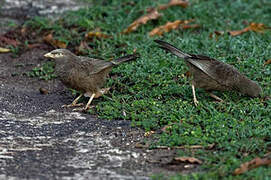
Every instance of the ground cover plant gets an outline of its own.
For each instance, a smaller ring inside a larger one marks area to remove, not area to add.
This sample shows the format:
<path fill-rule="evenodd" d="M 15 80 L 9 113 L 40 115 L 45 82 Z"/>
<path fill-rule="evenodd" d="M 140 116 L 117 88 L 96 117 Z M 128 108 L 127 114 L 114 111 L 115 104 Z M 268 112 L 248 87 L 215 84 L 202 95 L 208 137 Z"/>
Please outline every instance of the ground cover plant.
<path fill-rule="evenodd" d="M 246 28 L 251 23 L 263 23 L 266 27 L 270 26 L 271 12 L 271 2 L 263 0 L 207 1 L 191 0 L 186 8 L 173 6 L 162 11 L 163 15 L 140 26 L 134 32 L 122 33 L 131 23 L 143 14 L 147 14 L 147 8 L 154 7 L 167 3 L 167 0 L 151 1 L 122 1 L 113 0 L 96 2 L 90 1 L 92 5 L 87 9 L 83 9 L 63 15 L 60 19 L 55 21 L 38 17 L 25 23 L 26 28 L 44 37 L 47 42 L 56 47 L 66 47 L 81 55 L 111 59 L 121 55 L 136 52 L 141 54 L 141 58 L 136 61 L 114 68 L 105 87 L 111 87 L 110 93 L 94 101 L 95 108 L 91 109 L 90 113 L 96 114 L 101 118 L 111 120 L 118 119 L 131 120 L 134 126 L 140 126 L 148 132 L 152 131 L 157 132 L 162 129 L 162 133 L 154 133 L 158 140 L 153 142 L 148 142 L 148 147 L 166 146 L 170 147 L 199 145 L 204 147 L 213 144 L 212 149 L 185 149 L 179 150 L 179 156 L 196 157 L 203 162 L 196 173 L 185 175 L 177 175 L 171 179 L 216 179 L 220 178 L 231 179 L 266 179 L 271 176 L 271 169 L 267 166 L 260 167 L 246 172 L 237 176 L 233 176 L 233 171 L 243 163 L 258 157 L 265 157 L 267 153 L 271 151 L 271 102 L 270 98 L 271 90 L 271 64 L 264 64 L 271 56 L 271 49 L 270 30 L 258 32 L 250 31 L 234 37 L 226 31 L 240 30 Z M 239 70 L 253 80 L 258 81 L 263 90 L 263 97 L 253 99 L 234 92 L 215 93 L 225 101 L 221 103 L 214 102 L 203 90 L 197 90 L 197 96 L 200 106 L 194 107 L 191 87 L 186 73 L 188 69 L 183 60 L 169 54 L 158 48 L 153 41 L 155 39 L 162 39 L 171 43 L 186 52 L 206 55 L 235 66 Z M 164 32 L 162 36 L 150 36 L 149 34 L 154 28 L 176 20 L 188 20 L 193 18 L 193 23 L 197 24 L 197 28 L 186 29 L 181 27 L 169 32 Z M 43 69 L 34 69 L 30 75 L 35 76 L 41 75 L 47 79 L 46 72 L 51 72 L 51 67 Z M 164 176 L 154 176 L 154 179 L 160 179 Z M 53 36 L 48 39 L 48 33 Z"/>

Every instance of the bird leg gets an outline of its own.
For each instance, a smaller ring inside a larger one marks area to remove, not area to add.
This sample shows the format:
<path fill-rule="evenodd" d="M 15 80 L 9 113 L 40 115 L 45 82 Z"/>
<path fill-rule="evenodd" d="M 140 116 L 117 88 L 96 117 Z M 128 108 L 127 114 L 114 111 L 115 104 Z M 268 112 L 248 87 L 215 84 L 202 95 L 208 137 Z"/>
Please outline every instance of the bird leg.
<path fill-rule="evenodd" d="M 199 102 L 197 101 L 195 92 L 195 88 L 193 84 L 192 85 L 192 86 L 193 99 L 195 106 L 197 106 Z"/>
<path fill-rule="evenodd" d="M 209 95 L 216 100 L 220 102 L 223 102 L 223 100 L 217 96 L 210 92 L 208 92 Z"/>
<path fill-rule="evenodd" d="M 88 110 L 90 105 L 92 101 L 95 96 L 95 93 L 93 93 L 90 98 L 84 109 L 85 111 Z"/>
<path fill-rule="evenodd" d="M 82 97 L 83 94 L 81 93 L 71 104 L 67 105 L 63 105 L 62 107 L 71 107 L 78 106 L 82 106 L 82 103 L 78 104 L 77 105 L 78 100 Z"/>

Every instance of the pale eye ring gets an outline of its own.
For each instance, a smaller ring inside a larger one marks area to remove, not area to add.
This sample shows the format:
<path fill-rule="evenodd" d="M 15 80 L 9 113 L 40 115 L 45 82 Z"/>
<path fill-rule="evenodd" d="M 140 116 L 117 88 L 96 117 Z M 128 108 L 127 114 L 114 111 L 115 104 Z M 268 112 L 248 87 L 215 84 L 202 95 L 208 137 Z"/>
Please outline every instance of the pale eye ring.
<path fill-rule="evenodd" d="M 56 58 L 63 57 L 63 53 L 56 53 L 55 56 Z"/>

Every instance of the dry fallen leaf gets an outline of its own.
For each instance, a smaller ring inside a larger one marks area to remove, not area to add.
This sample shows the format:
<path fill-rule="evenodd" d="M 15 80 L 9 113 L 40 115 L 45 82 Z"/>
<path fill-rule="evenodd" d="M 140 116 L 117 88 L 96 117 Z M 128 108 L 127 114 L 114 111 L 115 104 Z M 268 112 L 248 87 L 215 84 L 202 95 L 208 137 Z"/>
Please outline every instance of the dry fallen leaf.
<path fill-rule="evenodd" d="M 47 45 L 43 43 L 36 43 L 32 44 L 28 44 L 27 47 L 27 48 L 32 49 L 37 48 L 44 49 L 42 48 L 46 49 L 47 47 Z"/>
<path fill-rule="evenodd" d="M 257 23 L 251 22 L 249 26 L 241 30 L 231 31 L 229 31 L 230 35 L 235 36 L 240 35 L 246 32 L 251 31 L 262 33 L 265 32 L 263 31 L 270 28 L 261 23 Z"/>
<path fill-rule="evenodd" d="M 100 32 L 88 32 L 85 36 L 86 38 L 90 38 L 90 39 L 94 37 L 99 38 L 108 38 L 111 36 L 102 33 Z"/>
<path fill-rule="evenodd" d="M 150 36 L 159 35 L 159 36 L 166 32 L 168 32 L 175 29 L 179 28 L 180 24 L 181 25 L 183 29 L 193 28 L 197 28 L 200 26 L 198 25 L 186 25 L 193 21 L 195 20 L 192 19 L 190 20 L 177 20 L 173 22 L 169 22 L 164 25 L 160 26 L 156 28 L 155 28 L 150 32 L 149 33 Z"/>
<path fill-rule="evenodd" d="M 212 33 L 210 33 L 209 37 L 212 38 L 213 38 L 214 34 L 216 38 L 216 40 L 217 40 L 219 36 L 224 34 L 224 31 L 215 31 Z"/>
<path fill-rule="evenodd" d="M 175 163 L 176 161 L 179 162 L 186 162 L 194 164 L 202 164 L 202 161 L 196 158 L 192 157 L 175 157 L 174 159 Z"/>
<path fill-rule="evenodd" d="M 271 164 L 271 158 L 262 158 L 256 157 L 256 158 L 248 162 L 246 162 L 242 164 L 241 164 L 240 168 L 235 169 L 234 173 L 232 174 L 236 175 L 239 175 L 244 173 L 254 168 L 256 168 L 260 166 L 269 165 Z"/>
<path fill-rule="evenodd" d="M 197 24 L 189 25 L 184 24 L 183 26 L 182 24 L 182 29 L 193 29 L 198 28 L 201 26 Z"/>
<path fill-rule="evenodd" d="M 0 53 L 6 53 L 12 51 L 9 49 L 0 47 Z"/>
<path fill-rule="evenodd" d="M 263 33 L 266 28 L 267 30 L 267 28 L 264 24 L 260 23 L 254 23 L 252 22 L 249 27 L 251 28 L 249 29 L 255 32 Z"/>
<path fill-rule="evenodd" d="M 231 36 L 235 36 L 240 35 L 244 33 L 249 31 L 250 29 L 247 27 L 241 30 L 231 31 L 229 31 L 229 32 Z"/>
<path fill-rule="evenodd" d="M 172 125 L 167 125 L 162 128 L 161 129 L 162 132 L 169 132 L 172 127 Z"/>
<path fill-rule="evenodd" d="M 87 42 L 83 40 L 84 41 L 81 41 L 79 46 L 75 48 L 76 52 L 76 54 L 82 55 L 86 54 L 87 50 L 91 50 L 91 48 L 89 47 Z"/>
<path fill-rule="evenodd" d="M 0 42 L 2 42 L 7 45 L 11 45 L 15 47 L 19 45 L 21 43 L 16 40 L 8 38 L 3 35 L 1 36 L 0 37 Z"/>
<path fill-rule="evenodd" d="M 54 39 L 52 33 L 49 34 L 43 38 L 44 41 L 50 44 L 56 48 L 65 48 L 67 47 L 66 43 L 59 40 Z"/>
<path fill-rule="evenodd" d="M 168 4 L 162 5 L 161 4 L 158 8 L 159 10 L 163 10 L 168 8 L 172 6 L 180 6 L 184 8 L 186 8 L 188 6 L 188 2 L 187 1 L 177 0 L 170 0 Z"/>
<path fill-rule="evenodd" d="M 136 20 L 130 25 L 129 26 L 129 27 L 122 32 L 126 34 L 136 30 L 140 25 L 145 24 L 149 21 L 152 20 L 159 18 L 162 14 L 161 14 L 156 10 L 158 9 L 153 9 L 145 15 L 142 16 Z"/>
<path fill-rule="evenodd" d="M 185 76 L 188 78 L 192 76 L 191 72 L 189 71 L 188 71 L 184 73 L 184 77 Z"/>
<path fill-rule="evenodd" d="M 44 95 L 45 95 L 49 93 L 48 89 L 44 88 L 40 87 L 42 88 L 39 88 L 40 93 Z"/>
<path fill-rule="evenodd" d="M 271 59 L 267 60 L 264 64 L 265 65 L 271 64 Z"/>

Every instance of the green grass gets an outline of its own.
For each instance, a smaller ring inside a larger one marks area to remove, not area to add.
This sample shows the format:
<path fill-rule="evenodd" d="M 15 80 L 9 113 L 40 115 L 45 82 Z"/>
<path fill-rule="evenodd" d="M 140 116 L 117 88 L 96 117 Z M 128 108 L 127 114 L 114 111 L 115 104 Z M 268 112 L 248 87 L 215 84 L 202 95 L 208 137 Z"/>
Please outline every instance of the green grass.
<path fill-rule="evenodd" d="M 164 16 L 157 20 L 149 22 L 145 25 L 139 27 L 135 32 L 125 35 L 120 33 L 149 7 L 153 7 L 159 4 L 166 3 L 168 0 L 150 1 L 136 1 L 131 5 L 126 1 L 111 0 L 109 1 L 93 2 L 93 7 L 66 14 L 63 18 L 53 22 L 46 19 L 36 18 L 26 24 L 41 33 L 45 31 L 53 30 L 56 38 L 68 43 L 68 48 L 74 50 L 80 43 L 86 33 L 98 29 L 102 32 L 113 37 L 106 39 L 95 39 L 88 42 L 93 49 L 89 52 L 91 57 L 111 58 L 121 56 L 123 52 L 132 53 L 135 48 L 142 57 L 135 62 L 125 64 L 113 69 L 111 76 L 118 76 L 108 80 L 106 87 L 112 87 L 110 93 L 106 97 L 95 100 L 96 109 L 95 113 L 101 118 L 110 120 L 119 119 L 131 120 L 133 125 L 143 127 L 146 131 L 159 129 L 167 125 L 171 125 L 170 131 L 157 135 L 160 139 L 152 146 L 159 145 L 173 146 L 186 145 L 204 145 L 215 143 L 216 147 L 212 150 L 179 151 L 180 155 L 194 156 L 204 161 L 200 172 L 184 176 L 180 175 L 172 177 L 172 179 L 267 179 L 271 176 L 271 167 L 261 167 L 236 177 L 232 176 L 232 172 L 242 163 L 271 151 L 271 101 L 264 101 L 260 98 L 254 99 L 242 96 L 235 92 L 215 92 L 218 96 L 224 99 L 225 103 L 216 103 L 201 89 L 196 90 L 198 99 L 200 103 L 198 107 L 193 106 L 192 92 L 189 80 L 181 75 L 187 71 L 184 61 L 164 52 L 156 46 L 153 40 L 158 38 L 170 42 L 186 52 L 204 54 L 233 65 L 250 78 L 259 82 L 266 96 L 270 96 L 271 90 L 271 65 L 263 66 L 264 62 L 271 57 L 271 46 L 270 31 L 263 34 L 253 32 L 249 32 L 239 36 L 233 37 L 227 34 L 212 39 L 208 36 L 215 31 L 240 30 L 247 26 L 243 22 L 252 22 L 263 23 L 270 27 L 271 11 L 271 2 L 267 0 L 257 1 L 253 0 L 215 1 L 191 0 L 188 8 L 173 7 L 163 11 Z M 195 23 L 200 24 L 202 28 L 194 30 L 177 30 L 167 33 L 162 37 L 151 38 L 147 35 L 152 29 L 169 21 L 190 19 L 195 18 Z"/>
<path fill-rule="evenodd" d="M 40 67 L 36 67 L 31 70 L 31 71 L 26 73 L 27 76 L 32 77 L 37 77 L 42 80 L 50 80 L 56 78 L 56 75 L 54 73 L 54 69 L 55 63 L 53 62 L 47 62 L 41 65 L 43 66 Z"/>

